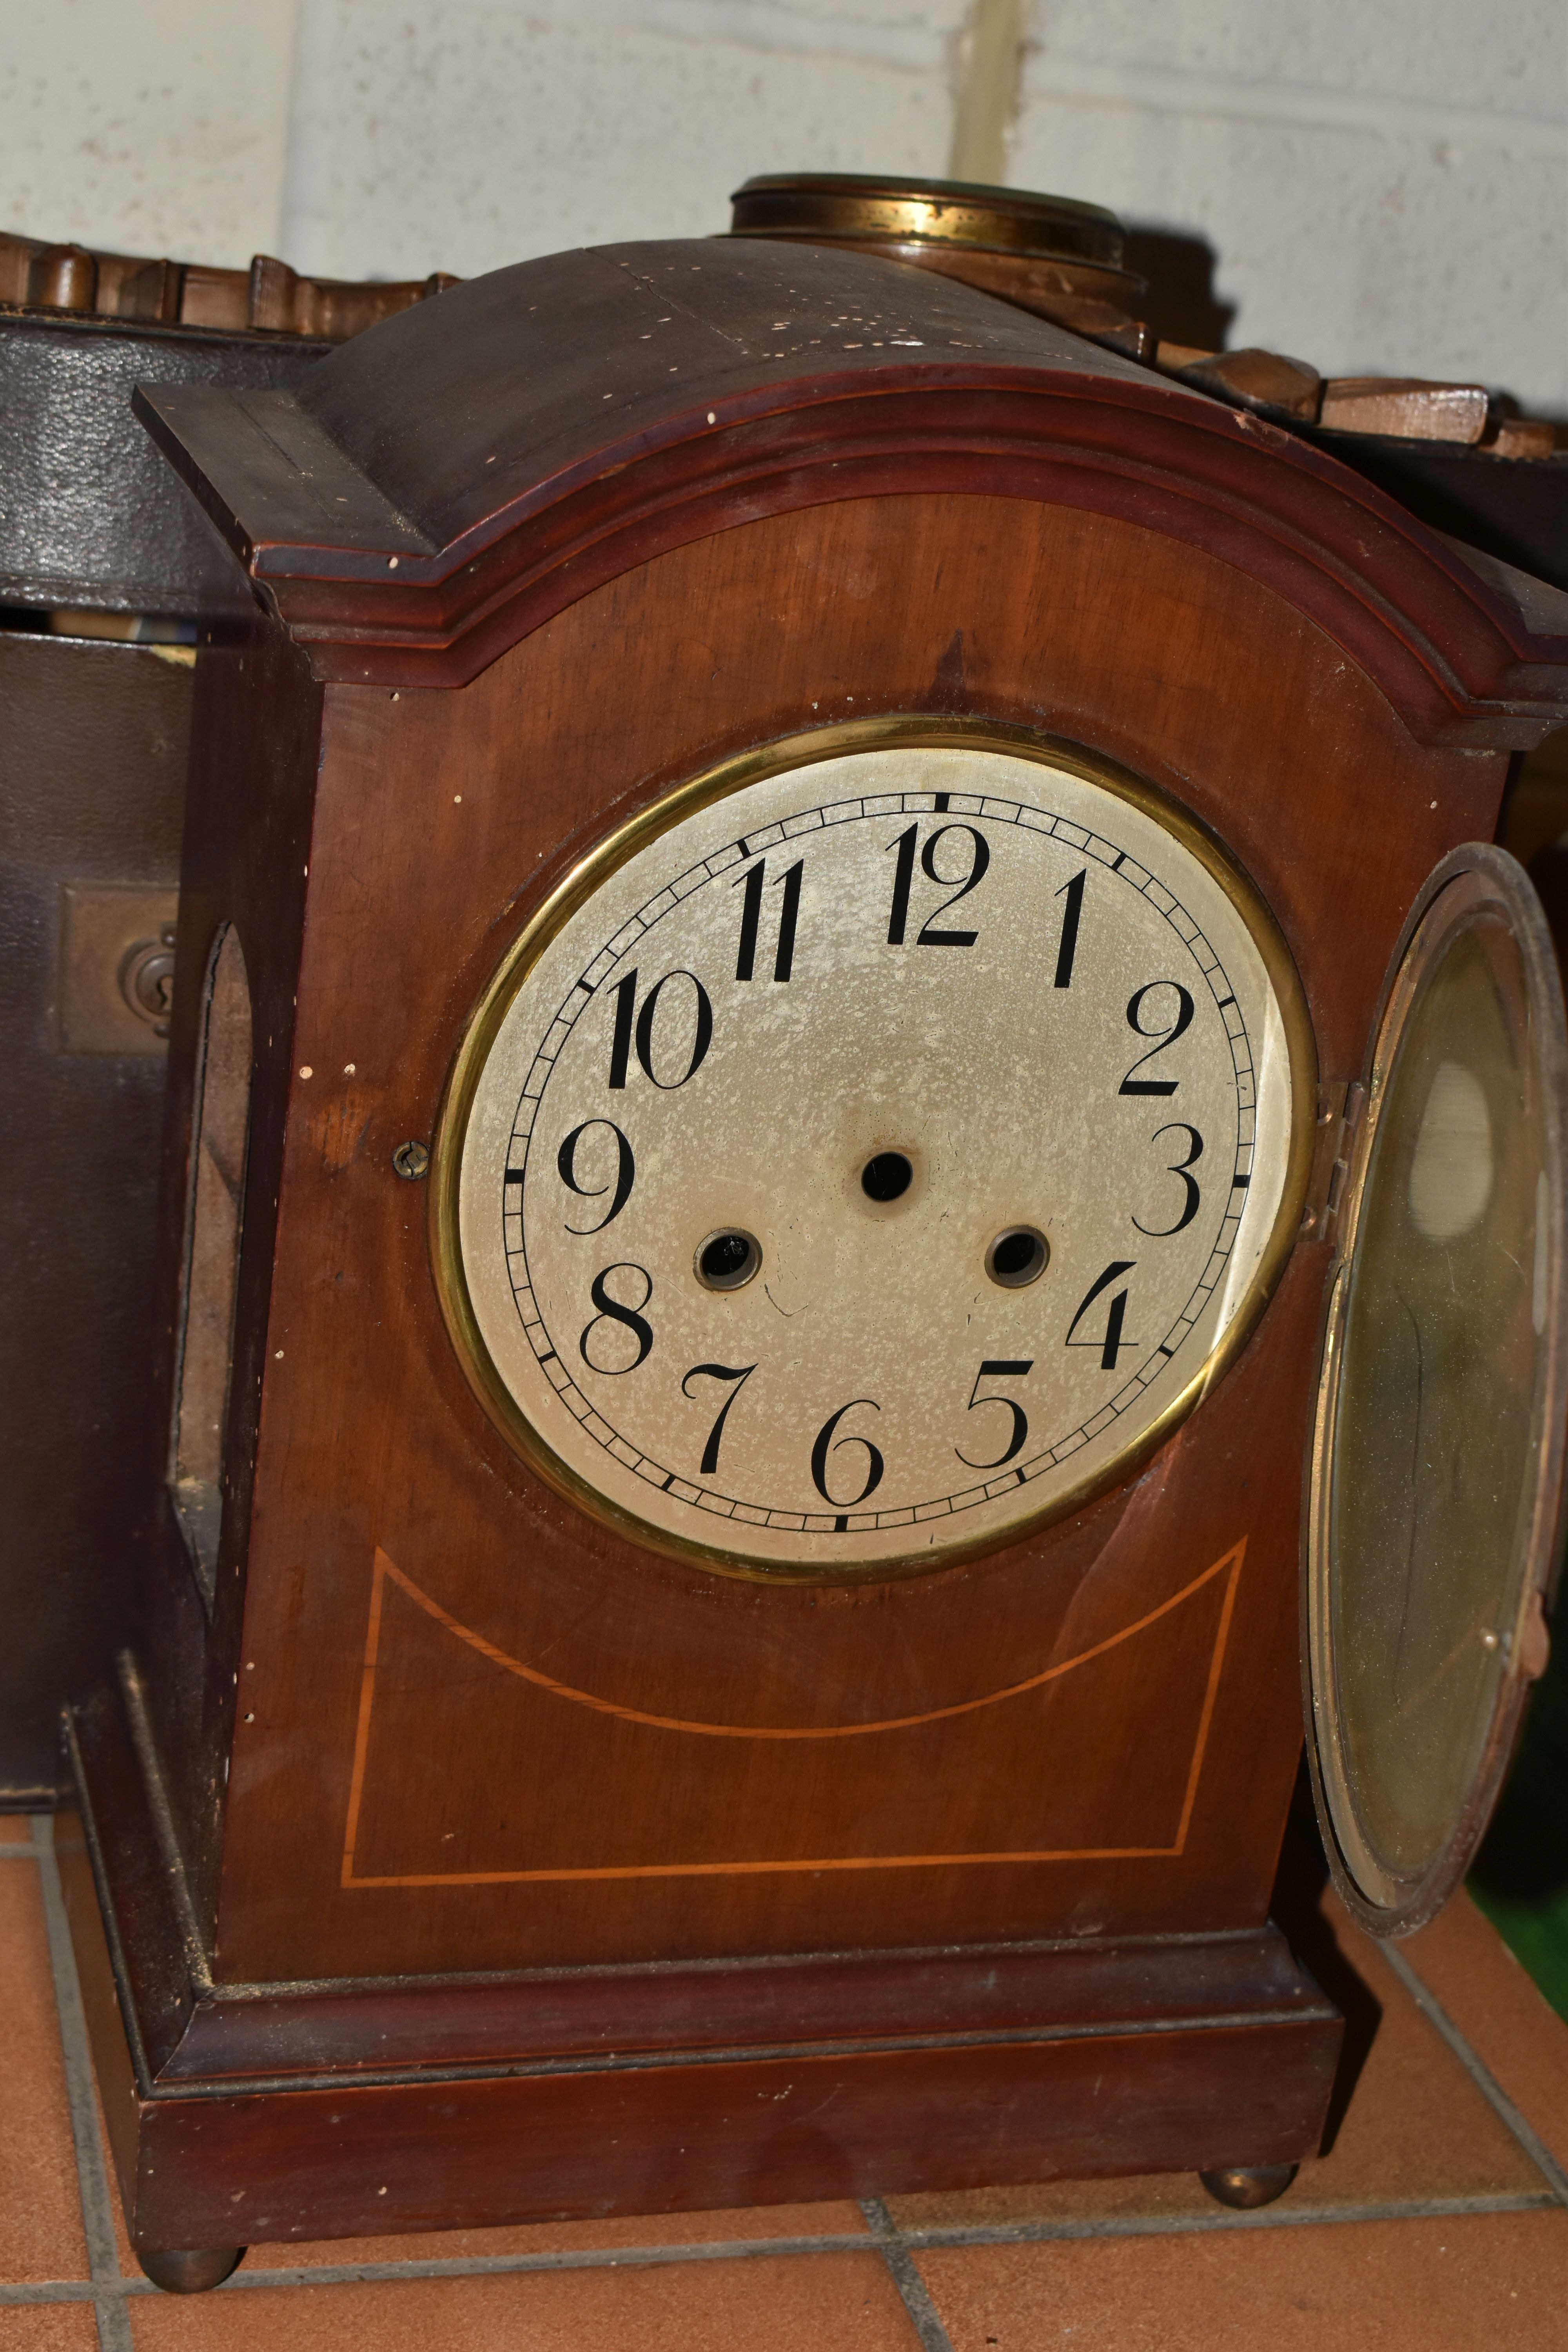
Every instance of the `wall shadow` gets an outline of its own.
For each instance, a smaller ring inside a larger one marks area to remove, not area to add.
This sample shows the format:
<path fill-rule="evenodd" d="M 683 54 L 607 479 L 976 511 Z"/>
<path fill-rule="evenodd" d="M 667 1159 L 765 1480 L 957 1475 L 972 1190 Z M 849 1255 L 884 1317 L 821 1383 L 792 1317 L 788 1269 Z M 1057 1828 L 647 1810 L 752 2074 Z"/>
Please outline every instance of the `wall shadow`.
<path fill-rule="evenodd" d="M 1552 1647 L 1548 1666 L 1533 1695 L 1511 1770 L 1472 1870 L 1483 1891 L 1507 1900 L 1545 1905 L 1568 1885 L 1568 1610 L 1560 1602 L 1554 1613 Z M 1529 870 L 1542 896 L 1560 949 L 1568 941 L 1568 850 L 1553 844 L 1532 858 Z"/>
<path fill-rule="evenodd" d="M 1139 309 L 1160 339 L 1210 352 L 1223 349 L 1237 306 L 1220 299 L 1212 280 L 1217 257 L 1211 244 L 1203 236 L 1149 225 L 1127 223 L 1123 265 L 1149 280 L 1149 294 Z"/>
<path fill-rule="evenodd" d="M 1271 1916 L 1285 1935 L 1294 1954 L 1345 2020 L 1344 2037 L 1319 2153 L 1330 2154 L 1382 2020 L 1383 2006 L 1343 1953 L 1321 1904 L 1330 1876 L 1316 1822 L 1304 1759 L 1293 1796 L 1271 1906 Z"/>

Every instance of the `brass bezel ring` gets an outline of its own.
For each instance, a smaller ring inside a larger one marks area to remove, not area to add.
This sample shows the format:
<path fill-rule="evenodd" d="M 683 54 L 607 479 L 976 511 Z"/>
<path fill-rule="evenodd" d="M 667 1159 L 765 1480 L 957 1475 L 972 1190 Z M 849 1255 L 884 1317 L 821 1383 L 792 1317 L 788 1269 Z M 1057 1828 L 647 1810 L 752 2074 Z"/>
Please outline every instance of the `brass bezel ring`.
<path fill-rule="evenodd" d="M 452 1064 L 437 1121 L 430 1185 L 430 1242 L 434 1279 L 444 1318 L 469 1387 L 510 1447 L 560 1495 L 636 1546 L 726 1575 L 764 1583 L 868 1584 L 940 1571 L 1011 1547 L 1127 1479 L 1169 1436 L 1237 1360 L 1279 1278 L 1300 1231 L 1316 1134 L 1317 1055 L 1306 1000 L 1290 950 L 1258 891 L 1207 827 L 1170 796 L 1100 754 L 1033 730 L 994 720 L 896 715 L 843 722 L 780 739 L 728 759 L 676 787 L 614 829 L 575 864 L 523 924 L 477 1003 Z M 1259 955 L 1279 1011 L 1289 1057 L 1291 1096 L 1289 1151 L 1279 1205 L 1258 1267 L 1221 1340 L 1168 1406 L 1089 1476 L 1054 1496 L 1026 1521 L 944 1549 L 856 1565 L 760 1564 L 757 1559 L 658 1528 L 607 1498 L 561 1458 L 520 1408 L 490 1357 L 479 1328 L 462 1265 L 458 1217 L 462 1150 L 479 1079 L 510 1004 L 555 934 L 621 866 L 686 818 L 755 782 L 856 752 L 896 747 L 992 750 L 1069 774 L 1110 792 L 1156 822 L 1194 856 L 1231 900 Z"/>
<path fill-rule="evenodd" d="M 837 240 L 908 240 L 1121 268 L 1125 233 L 1117 215 L 1101 206 L 1078 199 L 984 184 L 825 173 L 760 174 L 731 193 L 732 236 Z"/>

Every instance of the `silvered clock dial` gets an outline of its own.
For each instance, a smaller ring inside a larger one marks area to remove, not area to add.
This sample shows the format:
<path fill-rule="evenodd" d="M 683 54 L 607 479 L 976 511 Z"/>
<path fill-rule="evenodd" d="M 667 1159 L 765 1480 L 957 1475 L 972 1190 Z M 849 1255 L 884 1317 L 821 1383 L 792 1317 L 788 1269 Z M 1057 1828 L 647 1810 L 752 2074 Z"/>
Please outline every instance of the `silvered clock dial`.
<path fill-rule="evenodd" d="M 1310 1037 L 1292 964 L 1261 902 L 1189 818 L 1122 774 L 1034 739 L 883 721 L 795 739 L 680 788 L 590 855 L 518 939 L 473 1020 L 449 1087 L 437 1152 L 437 1249 L 447 1315 L 471 1380 L 510 1441 L 567 1493 L 644 1541 L 741 1573 L 832 1580 L 910 1571 L 1000 1544 L 1126 1473 L 1202 1396 L 1258 1314 L 1298 1223 L 1315 1106 Z"/>

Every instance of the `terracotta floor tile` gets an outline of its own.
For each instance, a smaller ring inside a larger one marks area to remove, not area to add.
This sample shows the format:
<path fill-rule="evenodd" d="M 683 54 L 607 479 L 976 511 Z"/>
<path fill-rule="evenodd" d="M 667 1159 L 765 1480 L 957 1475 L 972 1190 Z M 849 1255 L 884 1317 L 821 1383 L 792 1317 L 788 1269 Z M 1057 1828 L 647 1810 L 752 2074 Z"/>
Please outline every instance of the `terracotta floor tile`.
<path fill-rule="evenodd" d="M 1328 2156 L 1304 2166 L 1291 2197 L 1325 2204 L 1544 2189 L 1546 2183 L 1447 2045 L 1420 2012 L 1377 1944 L 1362 1934 L 1331 1898 L 1324 1908 L 1341 1950 L 1383 2010 L 1371 2047 Z"/>
<path fill-rule="evenodd" d="M 844 2201 L 647 2217 L 618 2216 L 610 2219 L 297 2243 L 259 2243 L 247 2258 L 254 2268 L 271 2269 L 374 2262 L 418 2261 L 715 2242 L 725 2240 L 830 2235 L 866 2236 L 866 2224 L 857 2204 Z"/>
<path fill-rule="evenodd" d="M 888 2198 L 886 2204 L 894 2222 L 903 2230 L 1013 2226 L 1214 2213 L 1215 2207 L 1193 2173 L 1136 2176 L 1106 2180 L 1060 2180 L 967 2190 L 922 2192 Z"/>
<path fill-rule="evenodd" d="M 651 2268 L 389 2284 L 217 2292 L 208 2296 L 138 2298 L 132 2303 L 132 2331 L 138 2352 L 917 2352 L 917 2339 L 883 2263 L 871 2253 L 842 2256 L 743 2259 Z"/>
<path fill-rule="evenodd" d="M 110 2145 L 100 2096 L 95 2082 L 95 2112 L 98 2123 L 99 2139 L 107 2180 L 119 2267 L 122 2275 L 134 2277 L 140 2274 L 129 2238 L 112 2152 Z"/>
<path fill-rule="evenodd" d="M 1382 2012 L 1329 2155 L 1306 2161 L 1288 2195 L 1293 2206 L 1342 2206 L 1474 2194 L 1542 2191 L 1545 2183 L 1458 2061 L 1419 2011 L 1380 1952 L 1331 1900 L 1324 1912 L 1342 1954 Z M 887 2201 L 895 2220 L 905 2228 L 1211 2214 L 1215 2209 L 1193 2173 L 893 2198 Z"/>
<path fill-rule="evenodd" d="M 1077 2352 L 1562 2352 L 1568 2328 L 1568 2212 L 1558 2210 L 1412 2221 L 1263 2229 L 935 2252 L 919 2256 L 919 2267 L 957 2352 L 1037 2352 L 1058 2343 Z"/>
<path fill-rule="evenodd" d="M 114 2236 L 118 2267 L 122 2277 L 140 2278 L 142 2274 L 132 2248 L 123 2211 L 114 2161 L 108 2134 L 101 2096 L 95 2078 L 93 2094 L 100 2149 L 109 2192 L 109 2204 Z M 7 2352 L 4 2337 L 0 2336 L 0 2352 Z"/>
<path fill-rule="evenodd" d="M 0 2277 L 10 2282 L 86 2277 L 86 2260 L 63 2067 L 37 1869 L 30 1860 L 0 1861 L 0 1981 L 5 1990 L 5 2096 L 0 2102 Z"/>
<path fill-rule="evenodd" d="M 1489 1921 L 1462 1892 L 1430 1927 L 1401 1944 L 1400 1950 L 1558 2160 L 1568 2166 L 1568 2024 L 1554 2012 Z"/>
<path fill-rule="evenodd" d="M 92 2305 L 84 2304 L 34 2306 L 0 2306 L 0 2352 L 97 2352 L 98 2337 Z"/>

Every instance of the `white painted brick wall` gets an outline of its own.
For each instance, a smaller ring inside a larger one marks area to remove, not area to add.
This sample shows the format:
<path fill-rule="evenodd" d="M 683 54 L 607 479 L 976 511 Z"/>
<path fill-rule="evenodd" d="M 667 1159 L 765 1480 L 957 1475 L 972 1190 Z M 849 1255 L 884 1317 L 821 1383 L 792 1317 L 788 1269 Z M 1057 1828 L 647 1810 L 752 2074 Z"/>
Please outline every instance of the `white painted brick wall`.
<path fill-rule="evenodd" d="M 1068 189 L 1137 219 L 1205 235 L 1217 254 L 1216 291 L 1237 308 L 1228 340 L 1292 352 L 1329 373 L 1402 373 L 1479 379 L 1568 414 L 1568 8 L 1563 0 L 1511 0 L 1499 8 L 1440 0 L 1037 0 L 1010 163 L 1016 183 Z"/>
<path fill-rule="evenodd" d="M 942 173 L 950 132 L 949 50 L 964 0 L 303 0 L 284 245 L 296 266 L 334 274 L 415 274 L 439 266 L 465 275 L 585 241 L 714 233 L 729 225 L 728 194 L 750 173 L 800 166 Z"/>
<path fill-rule="evenodd" d="M 283 200 L 294 46 L 295 0 L 0 0 L 0 227 L 23 235 L 74 240 L 101 248 L 240 265 L 275 238 Z"/>
<path fill-rule="evenodd" d="M 261 248 L 326 274 L 412 276 L 439 266 L 465 274 L 583 240 L 721 230 L 730 189 L 751 172 L 795 166 L 942 173 L 950 149 L 960 36 L 973 11 L 996 12 L 1009 0 L 0 0 L 0 224 L 30 233 L 239 265 Z M 1229 338 L 1296 352 L 1326 371 L 1472 375 L 1568 415 L 1568 0 L 1034 0 L 1009 170 L 1014 183 L 1089 197 L 1134 220 L 1206 237 L 1216 254 L 1216 291 L 1237 309 Z"/>

